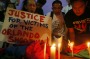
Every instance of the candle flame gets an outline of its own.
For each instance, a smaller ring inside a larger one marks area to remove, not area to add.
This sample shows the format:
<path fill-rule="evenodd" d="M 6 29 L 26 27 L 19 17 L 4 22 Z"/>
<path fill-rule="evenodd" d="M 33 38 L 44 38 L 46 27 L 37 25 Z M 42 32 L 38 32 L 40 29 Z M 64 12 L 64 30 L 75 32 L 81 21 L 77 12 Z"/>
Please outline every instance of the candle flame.
<path fill-rule="evenodd" d="M 90 46 L 90 42 L 88 42 L 87 45 L 88 49 Z"/>
<path fill-rule="evenodd" d="M 68 44 L 70 48 L 72 51 L 74 44 L 74 42 L 70 42 L 70 40 Z"/>
<path fill-rule="evenodd" d="M 87 42 L 87 46 L 88 48 L 87 49 L 89 53 L 89 59 L 90 57 L 90 42 Z"/>
<path fill-rule="evenodd" d="M 74 42 L 71 42 L 70 45 L 72 48 L 74 44 Z"/>
<path fill-rule="evenodd" d="M 68 40 L 68 43 L 70 43 L 70 40 Z"/>
<path fill-rule="evenodd" d="M 74 42 L 70 42 L 70 40 L 68 40 L 68 44 L 72 52 L 72 58 L 73 56 L 73 50 Z"/>
<path fill-rule="evenodd" d="M 55 44 L 53 44 L 52 47 L 55 47 Z"/>
<path fill-rule="evenodd" d="M 51 50 L 50 59 L 55 59 L 56 57 L 55 58 L 56 52 L 56 45 L 54 43 L 51 47 Z"/>
<path fill-rule="evenodd" d="M 59 42 L 58 47 L 61 47 L 61 43 L 60 44 Z"/>

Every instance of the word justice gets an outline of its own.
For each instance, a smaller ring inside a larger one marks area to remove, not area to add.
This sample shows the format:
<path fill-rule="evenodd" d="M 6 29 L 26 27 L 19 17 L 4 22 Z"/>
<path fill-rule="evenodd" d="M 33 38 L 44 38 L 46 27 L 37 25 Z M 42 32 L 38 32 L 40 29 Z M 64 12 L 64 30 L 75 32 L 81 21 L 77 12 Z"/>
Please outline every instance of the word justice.
<path fill-rule="evenodd" d="M 22 11 L 14 10 L 9 10 L 8 15 L 12 16 L 19 17 L 23 19 L 31 19 L 38 20 L 40 22 L 44 22 L 44 20 L 45 16 L 36 14 L 31 13 Z"/>

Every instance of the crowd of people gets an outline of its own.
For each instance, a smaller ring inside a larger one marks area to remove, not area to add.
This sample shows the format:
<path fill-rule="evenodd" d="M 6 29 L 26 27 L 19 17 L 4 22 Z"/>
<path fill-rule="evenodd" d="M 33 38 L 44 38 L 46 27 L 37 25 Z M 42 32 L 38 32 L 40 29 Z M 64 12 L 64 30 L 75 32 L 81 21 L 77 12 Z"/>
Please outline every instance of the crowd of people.
<path fill-rule="evenodd" d="M 63 50 L 66 50 L 68 44 L 68 40 L 70 40 L 70 41 L 75 43 L 75 47 L 79 47 L 80 48 L 81 47 L 82 48 L 80 52 L 83 51 L 82 45 L 85 44 L 86 44 L 87 41 L 90 41 L 90 11 L 89 13 L 90 9 L 89 2 L 88 0 L 66 0 L 68 3 L 68 5 L 64 7 L 62 5 L 63 3 L 59 0 L 55 0 L 54 2 L 53 0 L 52 7 L 52 11 L 49 12 L 49 14 L 48 12 L 46 16 L 50 16 L 52 19 L 52 38 L 53 42 L 62 36 L 63 37 L 62 42 L 63 43 L 62 52 L 67 53 Z M 44 15 L 43 9 L 42 8 L 45 4 L 46 3 L 48 2 L 45 0 L 41 1 L 43 0 L 38 0 L 37 2 L 34 0 L 24 0 L 23 5 L 23 6 L 22 10 L 28 12 L 37 14 Z M 15 6 L 16 5 L 10 2 L 7 4 L 7 8 L 8 7 L 16 9 Z M 4 13 L 2 18 L 0 18 L 0 22 L 1 20 L 3 23 L 4 19 L 3 21 L 4 17 Z M 25 45 L 23 51 L 25 51 L 26 46 Z M 3 13 L 0 12 L 1 13 L 0 15 L 2 16 L 1 14 Z M 19 49 L 22 50 L 22 49 L 23 48 Z M 76 49 L 77 51 L 78 49 L 78 48 Z M 7 50 L 11 51 L 8 49 L 7 49 Z M 18 52 L 21 53 L 23 52 Z M 69 53 L 71 53 L 70 51 Z"/>

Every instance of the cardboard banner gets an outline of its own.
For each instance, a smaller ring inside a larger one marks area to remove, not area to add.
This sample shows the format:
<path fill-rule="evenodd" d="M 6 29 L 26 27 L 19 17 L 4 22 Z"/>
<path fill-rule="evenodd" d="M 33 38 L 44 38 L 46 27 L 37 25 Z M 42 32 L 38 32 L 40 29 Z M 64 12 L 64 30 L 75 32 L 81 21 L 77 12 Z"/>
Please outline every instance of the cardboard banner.
<path fill-rule="evenodd" d="M 28 43 L 33 40 L 47 40 L 47 38 L 50 42 L 51 40 L 51 18 L 47 16 L 36 14 L 31 13 L 19 10 L 8 8 L 6 14 L 4 22 L 2 28 L 1 32 L 2 34 L 2 38 L 0 38 L 5 40 L 3 41 L 6 41 L 10 43 Z"/>

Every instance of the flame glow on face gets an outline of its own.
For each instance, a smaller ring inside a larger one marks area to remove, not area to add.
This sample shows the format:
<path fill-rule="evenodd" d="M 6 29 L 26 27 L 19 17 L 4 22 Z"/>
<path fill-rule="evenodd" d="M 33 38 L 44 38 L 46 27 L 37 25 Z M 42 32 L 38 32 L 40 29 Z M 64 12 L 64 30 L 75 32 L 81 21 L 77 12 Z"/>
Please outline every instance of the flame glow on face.
<path fill-rule="evenodd" d="M 86 5 L 84 2 L 80 1 L 75 1 L 72 6 L 73 12 L 78 16 L 82 15 L 84 13 Z"/>

